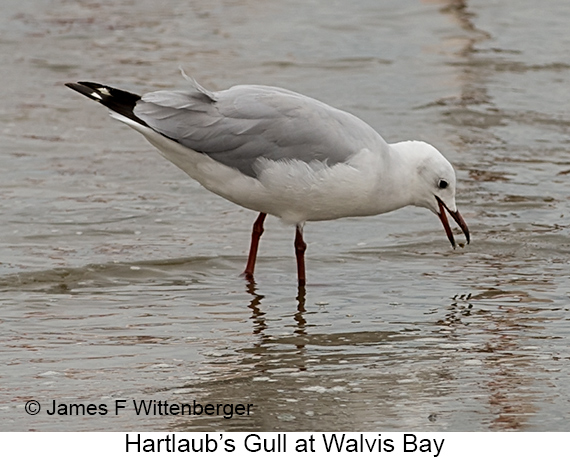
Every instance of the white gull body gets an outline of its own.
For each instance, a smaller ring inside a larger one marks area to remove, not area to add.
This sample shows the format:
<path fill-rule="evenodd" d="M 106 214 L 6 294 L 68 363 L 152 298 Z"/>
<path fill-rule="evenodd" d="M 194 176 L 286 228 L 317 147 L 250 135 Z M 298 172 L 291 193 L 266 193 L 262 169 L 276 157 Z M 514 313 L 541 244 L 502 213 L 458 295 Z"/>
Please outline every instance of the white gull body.
<path fill-rule="evenodd" d="M 242 85 L 218 92 L 207 91 L 191 78 L 187 78 L 191 87 L 184 91 L 157 91 L 140 96 L 95 83 L 72 83 L 67 86 L 109 107 L 112 116 L 138 131 L 168 159 L 209 190 L 239 205 L 261 213 L 254 228 L 246 276 L 252 280 L 258 241 L 262 233 L 265 214 L 271 214 L 297 227 L 296 247 L 299 283 L 305 284 L 303 226 L 306 221 L 328 220 L 346 217 L 377 215 L 410 205 L 428 208 L 440 217 L 451 243 L 455 248 L 455 242 L 445 214 L 445 208 L 458 223 L 469 242 L 469 233 L 466 225 L 456 208 L 455 199 L 456 178 L 452 166 L 436 148 L 424 142 L 411 141 L 389 144 L 370 126 L 355 116 L 303 95 L 280 88 L 254 85 Z"/>

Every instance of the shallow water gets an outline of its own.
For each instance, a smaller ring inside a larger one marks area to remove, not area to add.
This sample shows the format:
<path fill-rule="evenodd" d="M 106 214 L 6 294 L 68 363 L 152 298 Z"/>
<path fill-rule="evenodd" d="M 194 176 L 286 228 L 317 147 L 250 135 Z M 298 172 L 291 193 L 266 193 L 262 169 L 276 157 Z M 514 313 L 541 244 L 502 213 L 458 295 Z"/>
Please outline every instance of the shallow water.
<path fill-rule="evenodd" d="M 566 431 L 570 409 L 569 324 L 569 97 L 567 89 L 570 4 L 564 1 L 535 2 L 451 1 L 231 1 L 181 2 L 56 0 L 2 3 L 0 202 L 3 228 L 0 240 L 0 363 L 0 416 L 3 430 L 297 430 Z M 255 214 L 210 194 L 157 154 L 139 135 L 107 117 L 103 109 L 63 87 L 63 83 L 87 78 L 139 92 L 184 86 L 178 65 L 213 90 L 241 83 L 280 85 L 312 96 L 364 118 L 390 142 L 414 138 L 432 142 L 453 162 L 458 174 L 458 205 L 473 234 L 472 245 L 453 252 L 436 217 L 421 209 L 407 209 L 383 216 L 306 224 L 308 283 L 305 293 L 296 289 L 292 229 L 269 218 L 261 245 L 254 287 L 241 278 Z M 119 400 L 253 404 L 251 416 L 138 416 L 131 406 L 117 415 L 48 415 L 52 402 L 113 405 Z M 34 416 L 25 413 L 24 404 L 34 398 L 43 409 Z"/>

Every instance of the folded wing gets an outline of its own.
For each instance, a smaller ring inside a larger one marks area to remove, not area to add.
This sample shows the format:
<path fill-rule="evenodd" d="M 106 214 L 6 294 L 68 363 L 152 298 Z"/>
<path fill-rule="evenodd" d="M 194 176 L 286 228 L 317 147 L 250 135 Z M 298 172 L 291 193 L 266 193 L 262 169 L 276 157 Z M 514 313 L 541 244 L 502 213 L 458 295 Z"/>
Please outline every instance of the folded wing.
<path fill-rule="evenodd" d="M 330 166 L 346 162 L 352 156 L 364 148 L 375 149 L 387 147 L 383 139 L 367 124 L 354 116 L 308 97 L 279 88 L 252 85 L 235 87 L 221 92 L 210 92 L 193 82 L 192 90 L 182 91 L 160 91 L 146 94 L 135 105 L 133 113 L 151 128 L 195 151 L 206 154 L 216 161 L 237 169 L 248 176 L 256 177 L 261 170 L 263 162 L 258 159 L 278 161 L 295 160 L 307 162 L 320 161 Z"/>

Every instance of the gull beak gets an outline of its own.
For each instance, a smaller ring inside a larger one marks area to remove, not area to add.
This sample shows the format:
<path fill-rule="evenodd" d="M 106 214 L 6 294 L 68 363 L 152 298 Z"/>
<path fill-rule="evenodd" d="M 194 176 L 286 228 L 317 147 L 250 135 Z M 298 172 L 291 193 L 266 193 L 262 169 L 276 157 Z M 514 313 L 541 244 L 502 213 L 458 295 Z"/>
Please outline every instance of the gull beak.
<path fill-rule="evenodd" d="M 454 249 L 456 248 L 456 243 L 446 215 L 445 211 L 449 212 L 449 213 L 461 229 L 465 236 L 468 245 L 470 241 L 470 236 L 468 228 L 463 218 L 458 211 L 453 212 L 449 210 L 443 201 L 439 197 L 435 196 L 439 206 L 439 211 L 438 215 L 444 227 L 447 236 L 451 244 Z"/>

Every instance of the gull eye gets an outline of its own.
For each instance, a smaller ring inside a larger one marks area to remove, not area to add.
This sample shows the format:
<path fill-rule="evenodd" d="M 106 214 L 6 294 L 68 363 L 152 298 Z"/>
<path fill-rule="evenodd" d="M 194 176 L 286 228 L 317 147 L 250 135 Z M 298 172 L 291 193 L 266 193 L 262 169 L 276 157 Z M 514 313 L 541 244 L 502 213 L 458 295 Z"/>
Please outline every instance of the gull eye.
<path fill-rule="evenodd" d="M 438 183 L 438 187 L 441 189 L 444 189 L 448 187 L 448 182 L 446 180 L 442 179 L 440 179 Z"/>

